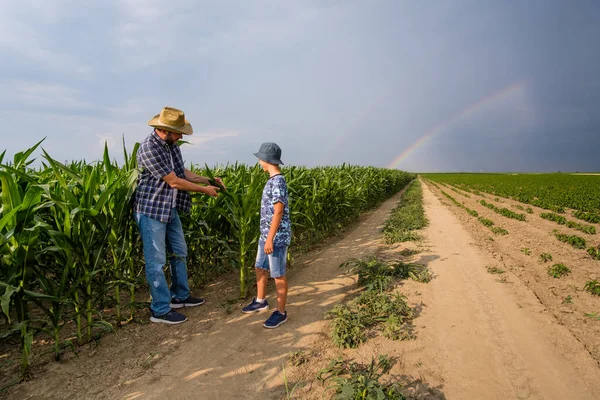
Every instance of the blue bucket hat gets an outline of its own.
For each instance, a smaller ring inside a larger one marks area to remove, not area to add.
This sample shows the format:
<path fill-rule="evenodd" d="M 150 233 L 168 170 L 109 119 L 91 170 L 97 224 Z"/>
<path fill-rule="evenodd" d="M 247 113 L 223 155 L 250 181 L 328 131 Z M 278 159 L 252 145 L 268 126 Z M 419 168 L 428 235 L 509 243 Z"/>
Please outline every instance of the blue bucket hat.
<path fill-rule="evenodd" d="M 279 164 L 283 165 L 283 162 L 281 160 L 281 149 L 276 143 L 270 142 L 266 142 L 261 145 L 259 150 L 257 153 L 253 153 L 255 156 L 262 160 L 272 164 Z"/>

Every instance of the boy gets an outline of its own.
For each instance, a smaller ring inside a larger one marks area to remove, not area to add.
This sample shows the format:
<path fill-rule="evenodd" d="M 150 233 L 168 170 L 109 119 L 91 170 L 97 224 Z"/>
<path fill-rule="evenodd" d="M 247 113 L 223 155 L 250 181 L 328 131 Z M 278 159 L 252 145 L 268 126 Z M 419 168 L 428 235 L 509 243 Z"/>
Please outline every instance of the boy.
<path fill-rule="evenodd" d="M 284 164 L 281 160 L 281 149 L 276 143 L 262 143 L 259 152 L 253 154 L 259 158 L 259 162 L 264 171 L 269 173 L 269 178 L 263 190 L 261 203 L 260 236 L 255 266 L 257 286 L 257 297 L 248 305 L 242 309 L 242 313 L 252 313 L 267 310 L 269 306 L 266 297 L 266 291 L 269 273 L 275 282 L 277 297 L 277 308 L 262 326 L 266 328 L 276 328 L 287 321 L 287 314 L 285 310 L 288 288 L 288 283 L 285 275 L 286 269 L 287 250 L 291 240 L 291 227 L 288 203 L 288 192 L 285 178 L 281 173 L 279 165 Z"/>

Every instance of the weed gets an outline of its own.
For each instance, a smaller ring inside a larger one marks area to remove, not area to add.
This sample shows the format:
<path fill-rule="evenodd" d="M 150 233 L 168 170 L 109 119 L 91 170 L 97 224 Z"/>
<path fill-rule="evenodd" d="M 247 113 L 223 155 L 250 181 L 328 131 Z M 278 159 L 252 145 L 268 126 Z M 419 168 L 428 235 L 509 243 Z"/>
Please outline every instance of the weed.
<path fill-rule="evenodd" d="M 506 272 L 500 268 L 487 266 L 486 268 L 488 273 L 493 274 L 502 274 Z"/>
<path fill-rule="evenodd" d="M 327 313 L 328 317 L 333 317 L 332 326 L 332 338 L 333 342 L 337 347 L 344 348 L 356 348 L 366 340 L 366 335 L 365 331 L 367 326 L 366 320 L 366 316 L 361 313 L 358 313 L 347 305 L 341 304 L 343 305 L 336 305 L 332 310 Z"/>
<path fill-rule="evenodd" d="M 404 400 L 407 398 L 400 393 L 401 387 L 398 383 L 391 383 L 385 384 L 380 382 L 380 378 L 391 370 L 394 361 L 386 355 L 379 355 L 377 361 L 373 358 L 369 365 L 360 364 L 355 362 L 338 358 L 331 361 L 328 367 L 321 370 L 318 376 L 318 380 L 324 383 L 329 380 L 334 383 L 328 387 L 334 389 L 336 394 L 335 399 L 345 400 L 364 399 L 381 399 Z"/>
<path fill-rule="evenodd" d="M 415 231 L 425 227 L 428 223 L 424 213 L 422 202 L 422 188 L 419 181 L 414 181 L 412 185 L 407 189 L 399 203 L 392 211 L 390 216 L 382 230 L 386 244 L 390 244 L 407 241 L 413 241 L 420 240 L 420 236 Z"/>
<path fill-rule="evenodd" d="M 586 283 L 584 287 L 584 290 L 596 296 L 600 296 L 600 282 L 596 279 L 586 282 Z"/>
<path fill-rule="evenodd" d="M 584 315 L 589 318 L 592 319 L 599 321 L 600 321 L 600 314 L 599 314 L 596 312 L 592 313 L 585 313 Z"/>
<path fill-rule="evenodd" d="M 399 252 L 399 253 L 401 256 L 408 257 L 420 253 L 420 251 L 416 249 L 410 249 L 406 248 Z"/>
<path fill-rule="evenodd" d="M 528 207 L 527 207 L 525 211 L 529 214 L 533 214 L 534 212 L 532 208 Z"/>
<path fill-rule="evenodd" d="M 592 212 L 575 211 L 572 215 L 576 218 L 592 223 L 600 223 L 600 215 Z"/>
<path fill-rule="evenodd" d="M 332 340 L 337 347 L 344 348 L 356 348 L 367 340 L 366 330 L 381 324 L 387 324 L 389 332 L 393 323 L 398 327 L 393 330 L 398 332 L 403 323 L 412 320 L 413 316 L 412 310 L 408 305 L 404 296 L 397 294 L 390 295 L 373 291 L 365 291 L 355 299 L 343 305 L 336 305 L 332 310 L 328 312 L 328 316 L 333 318 L 332 325 Z"/>
<path fill-rule="evenodd" d="M 502 228 L 498 227 L 492 227 L 491 230 L 494 234 L 501 235 L 508 235 L 508 231 Z"/>
<path fill-rule="evenodd" d="M 520 251 L 526 255 L 531 255 L 531 250 L 528 248 L 522 248 Z"/>
<path fill-rule="evenodd" d="M 569 235 L 556 232 L 558 233 L 555 233 L 556 238 L 561 241 L 569 244 L 574 247 L 579 249 L 583 249 L 586 247 L 586 243 L 585 239 L 575 235 Z"/>
<path fill-rule="evenodd" d="M 476 210 L 468 209 L 470 208 L 465 207 L 465 209 L 467 212 L 468 213 L 474 217 L 478 217 L 479 214 L 478 213 Z"/>
<path fill-rule="evenodd" d="M 562 304 L 571 304 L 573 303 L 572 298 L 571 294 L 570 296 L 569 294 L 564 300 L 563 298 Z"/>
<path fill-rule="evenodd" d="M 289 360 L 292 365 L 297 367 L 308 362 L 309 358 L 310 358 L 310 354 L 305 351 L 300 350 L 302 351 L 297 351 L 289 353 Z"/>
<path fill-rule="evenodd" d="M 478 218 L 479 222 L 485 226 L 490 227 L 494 225 L 494 222 L 490 220 L 483 217 Z"/>
<path fill-rule="evenodd" d="M 591 247 L 587 249 L 587 251 L 593 259 L 600 260 L 600 247 Z"/>
<path fill-rule="evenodd" d="M 560 278 L 563 276 L 570 274 L 570 269 L 563 264 L 561 263 L 557 263 L 550 267 L 549 266 L 547 271 L 549 275 L 555 278 Z"/>
<path fill-rule="evenodd" d="M 383 324 L 383 335 L 387 338 L 393 340 L 406 340 L 414 338 L 403 326 L 401 319 L 395 316 L 390 316 Z"/>
<path fill-rule="evenodd" d="M 393 278 L 406 279 L 410 278 L 416 281 L 426 283 L 432 279 L 432 275 L 428 269 L 424 266 L 419 264 L 405 263 L 401 261 L 395 261 L 387 264 L 374 258 L 368 259 L 358 259 L 354 258 L 349 260 L 341 265 L 342 268 L 346 268 L 348 272 L 358 272 L 358 285 L 364 287 L 368 290 L 373 290 L 381 292 L 390 289 L 393 284 Z"/>
<path fill-rule="evenodd" d="M 567 222 L 566 218 L 555 213 L 542 213 L 541 212 L 540 217 L 557 223 L 560 225 L 565 225 Z"/>
<path fill-rule="evenodd" d="M 540 261 L 546 263 L 544 262 L 552 261 L 552 255 L 549 253 L 541 253 L 539 256 Z"/>
<path fill-rule="evenodd" d="M 465 193 L 460 192 L 460 191 L 453 187 L 451 187 L 451 191 L 452 190 L 455 192 L 468 198 L 470 198 L 470 195 L 469 195 Z"/>
<path fill-rule="evenodd" d="M 358 311 L 363 311 L 366 315 L 365 319 L 369 326 L 388 320 L 391 317 L 396 317 L 399 324 L 412 320 L 413 316 L 412 310 L 406 302 L 406 297 L 397 293 L 391 295 L 366 291 L 356 298 L 354 302 L 358 307 Z"/>
<path fill-rule="evenodd" d="M 578 230 L 584 233 L 591 234 L 596 234 L 596 229 L 594 226 L 581 224 L 573 221 L 568 221 L 567 224 L 568 227 L 571 228 Z"/>
<path fill-rule="evenodd" d="M 284 363 L 282 363 L 282 371 L 284 384 L 286 391 L 286 399 L 292 399 L 293 394 L 298 387 L 301 383 L 302 382 L 297 382 L 291 390 L 289 387 Z"/>

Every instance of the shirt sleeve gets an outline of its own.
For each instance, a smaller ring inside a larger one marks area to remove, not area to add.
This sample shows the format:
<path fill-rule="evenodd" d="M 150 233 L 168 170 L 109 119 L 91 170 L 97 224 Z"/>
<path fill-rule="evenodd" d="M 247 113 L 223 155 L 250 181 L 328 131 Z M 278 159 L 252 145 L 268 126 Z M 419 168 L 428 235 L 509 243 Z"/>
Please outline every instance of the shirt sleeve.
<path fill-rule="evenodd" d="M 140 149 L 138 160 L 138 165 L 149 171 L 154 178 L 161 179 L 173 171 L 170 160 L 168 158 L 165 151 L 154 146 L 149 145 Z"/>
<path fill-rule="evenodd" d="M 285 179 L 280 179 L 278 178 L 274 180 L 272 190 L 272 203 L 273 205 L 279 202 L 285 204 L 287 197 L 287 187 Z"/>

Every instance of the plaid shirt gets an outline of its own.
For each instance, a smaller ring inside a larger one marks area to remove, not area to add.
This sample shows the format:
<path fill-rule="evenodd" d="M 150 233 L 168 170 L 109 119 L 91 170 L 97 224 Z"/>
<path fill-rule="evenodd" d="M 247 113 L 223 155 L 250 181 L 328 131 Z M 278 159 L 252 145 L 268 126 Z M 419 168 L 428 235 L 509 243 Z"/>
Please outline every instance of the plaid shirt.
<path fill-rule="evenodd" d="M 134 211 L 162 222 L 169 222 L 173 205 L 174 190 L 161 178 L 174 171 L 179 178 L 185 178 L 185 169 L 181 151 L 178 145 L 169 145 L 153 131 L 141 144 L 137 153 L 137 162 L 142 171 L 139 177 L 134 200 Z M 189 212 L 191 207 L 191 200 L 187 191 L 178 191 L 176 198 L 176 209 L 181 212 Z"/>

